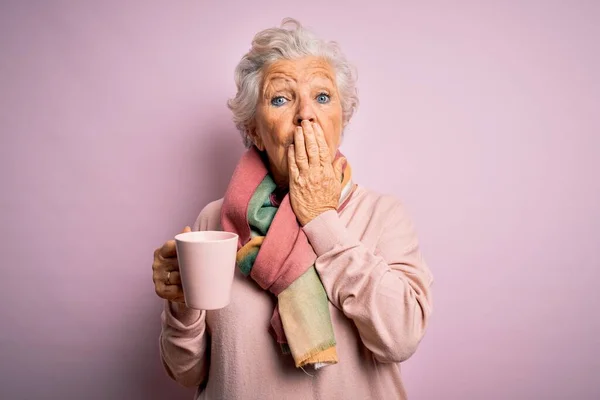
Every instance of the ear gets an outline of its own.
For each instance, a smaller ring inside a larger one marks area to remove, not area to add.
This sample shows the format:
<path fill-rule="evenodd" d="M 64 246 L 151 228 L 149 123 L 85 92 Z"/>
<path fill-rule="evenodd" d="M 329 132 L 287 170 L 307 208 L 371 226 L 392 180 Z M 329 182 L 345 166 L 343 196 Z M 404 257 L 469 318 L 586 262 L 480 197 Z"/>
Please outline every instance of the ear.
<path fill-rule="evenodd" d="M 252 141 L 259 151 L 264 151 L 264 144 L 254 124 L 250 125 L 252 126 L 248 126 L 246 131 L 248 136 L 250 137 Z"/>

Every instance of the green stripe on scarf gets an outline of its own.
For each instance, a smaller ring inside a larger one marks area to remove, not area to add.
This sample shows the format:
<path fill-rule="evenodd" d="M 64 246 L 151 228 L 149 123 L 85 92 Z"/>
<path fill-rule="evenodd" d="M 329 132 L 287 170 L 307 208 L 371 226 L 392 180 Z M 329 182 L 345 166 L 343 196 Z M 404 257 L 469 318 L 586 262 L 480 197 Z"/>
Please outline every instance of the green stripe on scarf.
<path fill-rule="evenodd" d="M 252 236 L 266 236 L 269 228 L 274 218 L 277 211 L 277 207 L 273 206 L 270 200 L 270 195 L 276 190 L 276 184 L 268 174 L 258 187 L 250 201 L 248 208 L 248 221 L 252 231 Z"/>
<path fill-rule="evenodd" d="M 270 197 L 271 193 L 276 189 L 276 184 L 268 174 L 258 187 L 250 201 L 248 208 L 248 221 L 250 226 L 252 238 L 259 237 L 265 237 L 277 211 L 277 208 L 271 204 Z M 249 248 L 244 249 L 244 257 L 237 257 L 237 265 L 240 270 L 245 276 L 249 275 L 258 254 L 260 247 L 249 243 Z"/>

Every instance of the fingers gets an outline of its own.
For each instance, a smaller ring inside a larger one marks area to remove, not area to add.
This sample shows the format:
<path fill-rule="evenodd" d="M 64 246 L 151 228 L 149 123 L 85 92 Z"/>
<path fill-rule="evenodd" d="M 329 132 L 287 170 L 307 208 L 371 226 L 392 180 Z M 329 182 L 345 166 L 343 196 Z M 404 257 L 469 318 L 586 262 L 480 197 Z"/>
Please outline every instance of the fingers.
<path fill-rule="evenodd" d="M 295 149 L 295 145 L 293 144 L 288 147 L 288 168 L 289 172 L 290 184 L 291 185 L 299 175 L 299 169 L 296 160 Z"/>
<path fill-rule="evenodd" d="M 176 249 L 175 240 L 170 240 L 166 242 L 165 242 L 161 248 L 159 254 L 164 258 L 168 258 L 175 257 L 177 253 L 176 254 Z"/>
<path fill-rule="evenodd" d="M 174 257 L 177 255 L 176 251 L 176 247 L 175 240 L 170 240 L 166 242 L 165 243 L 160 250 L 159 253 L 163 258 L 169 258 Z M 191 228 L 187 225 L 182 232 L 183 233 L 191 232 Z"/>
<path fill-rule="evenodd" d="M 175 270 L 170 271 L 168 270 L 162 270 L 154 270 L 153 278 L 156 294 L 160 297 L 172 301 L 183 302 L 183 289 L 181 283 L 181 277 L 179 271 Z"/>
<path fill-rule="evenodd" d="M 301 124 L 304 136 L 305 150 L 307 155 L 309 166 L 316 166 L 320 165 L 319 152 L 319 145 L 316 138 L 315 133 L 313 129 L 313 123 L 307 120 L 303 120 Z"/>
<path fill-rule="evenodd" d="M 152 266 L 153 272 L 153 278 L 155 282 L 159 280 L 164 280 L 167 273 L 171 271 L 179 271 L 178 260 L 175 256 L 166 258 L 162 255 L 164 249 L 168 242 L 160 248 L 156 249 Z"/>
<path fill-rule="evenodd" d="M 184 295 L 181 283 L 181 278 L 179 270 L 175 241 L 170 239 L 161 247 L 157 249 L 154 254 L 153 271 L 153 281 L 155 285 L 155 292 L 160 297 L 174 302 L 185 303 Z M 190 227 L 186 226 L 182 233 L 192 232 Z"/>
<path fill-rule="evenodd" d="M 155 285 L 155 291 L 158 296 L 167 300 L 173 301 L 182 302 L 184 295 L 182 287 L 179 285 L 166 285 L 162 282 Z"/>
<path fill-rule="evenodd" d="M 167 271 L 165 275 L 166 275 L 165 280 L 166 285 L 181 285 L 181 279 L 180 272 L 176 270 L 172 270 L 174 271 Z"/>
<path fill-rule="evenodd" d="M 178 264 L 176 259 L 171 259 L 165 260 L 155 259 L 153 265 L 153 273 L 152 277 L 155 284 L 158 282 L 173 283 L 180 283 L 180 276 Z M 168 279 L 169 282 L 167 282 L 167 277 Z"/>
<path fill-rule="evenodd" d="M 330 150 L 325 138 L 324 133 L 322 129 L 319 124 L 313 123 L 312 125 L 316 142 L 318 146 L 319 159 L 320 165 L 329 165 L 331 162 L 331 157 Z"/>
<path fill-rule="evenodd" d="M 175 258 L 175 262 L 164 262 L 168 260 L 159 261 L 161 260 L 153 262 L 153 281 L 156 282 L 161 281 L 168 283 L 180 283 L 180 275 L 178 264 Z M 167 282 L 167 276 L 169 281 Z"/>
<path fill-rule="evenodd" d="M 337 182 L 341 182 L 343 178 L 343 171 L 346 160 L 344 157 L 341 157 L 336 160 L 334 164 L 334 169 Z"/>
<path fill-rule="evenodd" d="M 294 140 L 295 160 L 299 170 L 303 171 L 308 169 L 309 165 L 308 156 L 306 152 L 304 131 L 302 127 L 296 127 L 294 135 Z"/>

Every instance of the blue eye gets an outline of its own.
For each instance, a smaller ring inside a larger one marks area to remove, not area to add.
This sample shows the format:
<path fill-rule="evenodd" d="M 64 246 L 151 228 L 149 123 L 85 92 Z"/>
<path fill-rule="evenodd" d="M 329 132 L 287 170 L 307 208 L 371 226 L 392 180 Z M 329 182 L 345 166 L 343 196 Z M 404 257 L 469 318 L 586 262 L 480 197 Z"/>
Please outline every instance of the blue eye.
<path fill-rule="evenodd" d="M 287 101 L 288 100 L 281 96 L 277 96 L 277 97 L 272 98 L 271 103 L 273 106 L 279 107 L 283 105 L 287 102 Z"/>
<path fill-rule="evenodd" d="M 320 103 L 325 104 L 329 102 L 330 101 L 330 97 L 328 94 L 322 93 L 317 96 L 317 101 Z"/>

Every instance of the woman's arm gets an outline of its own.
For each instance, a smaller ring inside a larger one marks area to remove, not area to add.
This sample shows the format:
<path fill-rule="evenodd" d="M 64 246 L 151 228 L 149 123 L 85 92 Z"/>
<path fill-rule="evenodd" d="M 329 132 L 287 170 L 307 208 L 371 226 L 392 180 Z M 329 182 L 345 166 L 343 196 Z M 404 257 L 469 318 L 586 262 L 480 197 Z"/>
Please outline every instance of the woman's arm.
<path fill-rule="evenodd" d="M 164 310 L 161 317 L 162 321 L 162 331 L 160 337 L 160 352 L 164 367 L 171 378 L 186 387 L 196 387 L 202 384 L 206 378 L 209 366 L 209 354 L 207 354 L 208 342 L 208 335 L 206 331 L 206 311 L 201 311 L 188 308 L 183 304 L 165 301 Z"/>
<path fill-rule="evenodd" d="M 433 278 L 419 251 L 417 238 L 413 225 L 400 204 L 395 204 L 382 230 L 374 253 L 358 240 L 351 236 L 336 211 L 327 211 L 308 223 L 304 229 L 317 255 L 316 267 L 331 302 L 355 323 L 364 344 L 380 362 L 401 362 L 409 358 L 415 351 L 424 334 L 431 310 L 430 288 Z"/>
<path fill-rule="evenodd" d="M 206 311 L 201 311 L 188 308 L 184 304 L 165 301 L 164 311 L 162 313 L 162 329 L 160 337 L 160 352 L 163 364 L 169 376 L 179 383 L 187 387 L 196 387 L 202 384 L 207 378 L 210 362 L 209 345 L 210 339 L 206 327 Z M 219 229 L 219 217 L 222 200 L 218 200 L 207 205 L 201 212 L 192 227 L 192 231 Z"/>

